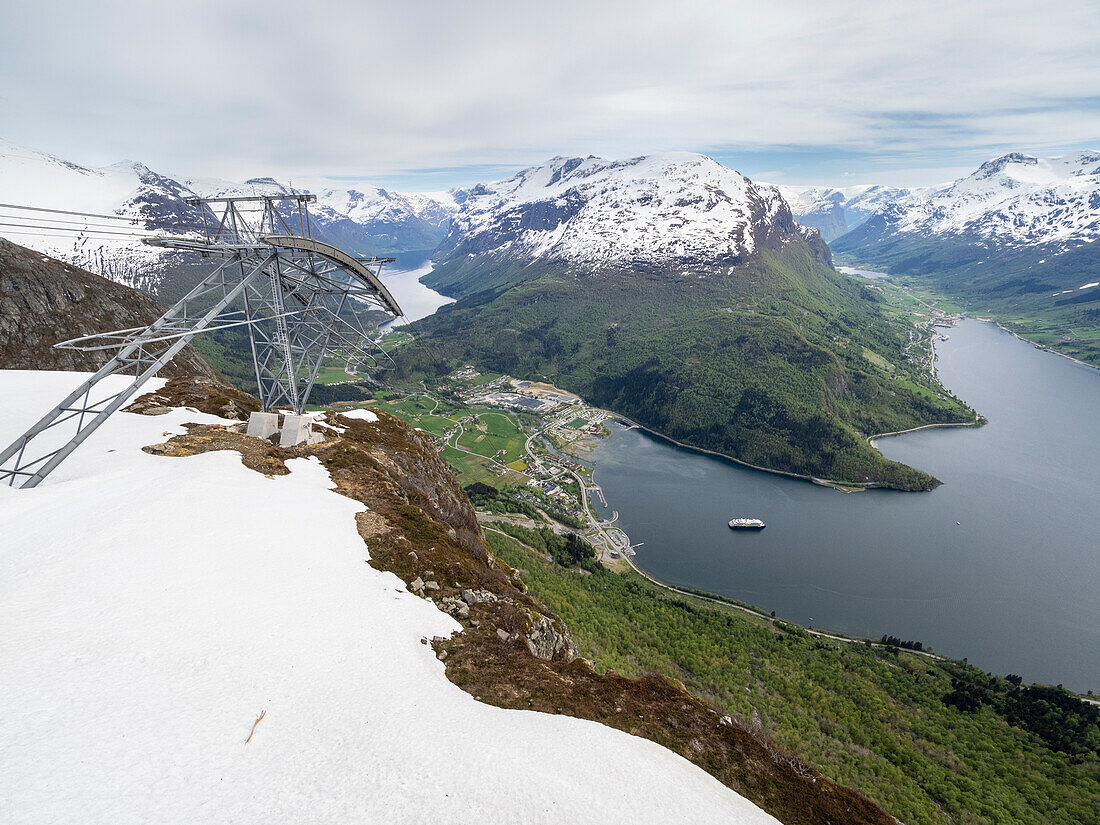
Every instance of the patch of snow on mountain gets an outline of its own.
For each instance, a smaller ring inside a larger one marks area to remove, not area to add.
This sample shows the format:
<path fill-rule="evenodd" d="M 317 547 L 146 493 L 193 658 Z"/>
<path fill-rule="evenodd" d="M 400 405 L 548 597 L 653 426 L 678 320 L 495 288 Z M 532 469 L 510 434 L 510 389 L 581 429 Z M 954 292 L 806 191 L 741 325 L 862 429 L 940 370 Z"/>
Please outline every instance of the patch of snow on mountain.
<path fill-rule="evenodd" d="M 143 245 L 133 234 L 146 234 L 160 222 L 183 223 L 194 220 L 197 214 L 182 204 L 181 198 L 194 194 L 171 179 L 157 175 L 142 164 L 127 161 L 100 168 L 83 167 L 39 151 L 0 140 L 0 202 L 13 205 L 130 218 L 122 220 L 53 213 L 9 207 L 1 209 L 5 222 L 20 226 L 0 226 L 0 236 L 131 286 L 146 287 L 144 273 L 159 267 L 172 254 Z"/>
<path fill-rule="evenodd" d="M 318 202 L 360 223 L 367 223 L 382 220 L 390 222 L 406 221 L 412 219 L 421 220 L 440 228 L 449 220 L 454 208 L 453 200 L 448 208 L 445 193 L 429 194 L 399 193 L 376 187 L 365 187 L 361 189 L 326 189 L 319 192 Z"/>
<path fill-rule="evenodd" d="M 359 409 L 355 409 L 340 413 L 345 417 L 364 421 L 368 423 L 373 423 L 378 421 L 378 417 L 377 414 L 369 410 Z"/>
<path fill-rule="evenodd" d="M 665 153 L 614 161 L 597 158 L 555 158 L 545 164 L 525 170 L 508 179 L 469 189 L 443 246 L 473 254 L 489 251 L 506 251 L 530 257 L 560 260 L 590 268 L 631 264 L 643 261 L 658 263 L 735 260 L 755 252 L 760 242 L 775 230 L 775 221 L 790 223 L 789 209 L 776 189 L 755 183 L 706 156 L 688 153 Z"/>
<path fill-rule="evenodd" d="M 1071 246 L 1100 239 L 1100 152 L 1082 151 L 1058 157 L 1043 159 L 1019 153 L 1012 153 L 986 163 L 969 176 L 928 197 L 907 199 L 899 203 L 900 211 L 894 228 L 895 232 L 940 235 L 975 234 L 1006 248 L 1044 244 Z"/>
<path fill-rule="evenodd" d="M 363 505 L 334 493 L 326 470 L 312 459 L 292 459 L 288 476 L 270 478 L 245 468 L 234 451 L 167 459 L 140 451 L 191 422 L 215 422 L 211 416 L 179 410 L 157 418 L 117 412 L 38 489 L 0 488 L 0 698 L 0 764 L 4 764 L 3 820 L 14 823 L 278 822 L 403 823 L 444 822 L 513 823 L 776 823 L 765 813 L 686 760 L 651 742 L 585 720 L 485 706 L 450 683 L 425 638 L 453 633 L 459 625 L 429 602 L 410 593 L 396 576 L 373 569 L 354 520 Z M 0 442 L 7 443 L 83 378 L 77 373 L 0 372 Z"/>

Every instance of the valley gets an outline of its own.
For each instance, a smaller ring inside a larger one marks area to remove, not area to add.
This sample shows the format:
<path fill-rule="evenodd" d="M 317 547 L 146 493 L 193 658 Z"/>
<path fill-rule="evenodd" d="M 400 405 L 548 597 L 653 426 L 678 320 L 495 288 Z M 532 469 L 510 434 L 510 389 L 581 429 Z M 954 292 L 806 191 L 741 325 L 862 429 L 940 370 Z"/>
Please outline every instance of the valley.
<path fill-rule="evenodd" d="M 1053 158 L 1039 158 L 1016 152 L 988 161 L 968 176 L 940 189 L 908 195 L 882 207 L 863 223 L 830 243 L 840 262 L 888 271 L 899 282 L 952 297 L 973 314 L 990 315 L 1010 330 L 1044 346 L 1094 366 L 1100 366 L 1100 254 L 1100 217 L 1096 211 L 1100 196 L 1100 153 L 1084 151 Z"/>
<path fill-rule="evenodd" d="M 876 304 L 885 302 L 877 291 L 815 266 L 806 257 L 790 256 L 747 267 L 743 277 L 688 282 L 636 281 L 613 277 L 580 281 L 551 272 L 508 290 L 484 305 L 465 300 L 413 327 L 424 343 L 402 349 L 396 358 L 400 377 L 434 376 L 464 362 L 526 378 L 546 380 L 687 445 L 716 451 L 753 465 L 849 485 L 928 489 L 937 482 L 919 471 L 889 462 L 870 449 L 862 435 L 937 423 L 975 422 L 975 414 L 936 383 L 925 359 L 909 359 L 905 351 L 914 343 L 908 323 L 893 318 Z"/>
<path fill-rule="evenodd" d="M 411 327 L 421 341 L 397 353 L 397 379 L 434 380 L 462 364 L 551 383 L 680 442 L 765 468 L 852 486 L 927 490 L 939 483 L 926 473 L 885 459 L 868 445 L 865 435 L 932 424 L 975 422 L 975 413 L 939 385 L 925 363 L 906 358 L 914 337 L 907 320 L 888 312 L 880 292 L 836 273 L 818 233 L 798 227 L 776 190 L 761 186 L 703 156 L 673 153 L 620 160 L 560 158 L 472 192 L 458 212 L 424 283 L 458 301 Z"/>
<path fill-rule="evenodd" d="M 1067 632 L 1057 603 L 1066 601 L 1065 581 L 1060 579 L 1041 610 L 1022 619 L 1035 632 L 1024 642 L 1007 617 L 1030 605 L 1008 594 L 998 607 L 973 576 L 961 576 L 956 566 L 976 554 L 992 527 L 967 498 L 985 483 L 957 475 L 975 457 L 966 440 L 1002 430 L 1003 410 L 983 395 L 981 409 L 996 413 L 988 431 L 936 431 L 889 440 L 890 453 L 933 458 L 919 443 L 942 436 L 960 464 L 943 474 L 947 484 L 924 499 L 883 491 L 846 495 L 671 447 L 646 433 L 604 420 L 605 435 L 567 438 L 597 421 L 599 411 L 575 401 L 539 415 L 472 403 L 477 398 L 522 395 L 521 382 L 466 367 L 423 394 L 396 394 L 371 405 L 394 412 L 430 433 L 467 488 L 493 553 L 521 571 L 533 594 L 564 617 L 584 655 L 603 668 L 624 674 L 665 672 L 761 730 L 829 777 L 853 785 L 908 823 L 962 822 L 980 808 L 991 822 L 1094 821 L 1090 801 L 1100 788 L 1093 758 L 1064 762 L 1067 743 L 1045 742 L 1023 724 L 1010 679 L 984 672 L 989 668 L 1083 686 L 1095 683 L 1094 675 L 1070 678 L 1064 662 L 1094 642 Z M 596 524 L 612 519 L 637 546 L 634 561 L 666 581 L 725 595 L 730 605 L 655 586 L 605 551 Z M 574 467 L 557 457 L 572 442 L 591 513 L 586 528 L 568 523 L 578 514 L 580 486 L 567 481 L 553 499 L 528 486 L 536 462 L 563 480 Z M 820 627 L 839 628 L 877 640 L 884 631 L 922 640 L 949 658 L 933 659 L 887 643 L 840 643 Z M 731 537 L 723 522 L 732 509 L 765 516 L 769 527 L 759 535 Z M 900 312 L 928 312 L 931 299 L 895 287 L 886 300 Z M 590 544 L 595 557 L 568 556 L 558 542 L 576 532 Z M 1076 561 L 1043 560 L 1086 587 L 1093 577 Z M 993 328 L 967 320 L 944 343 L 971 349 L 968 330 Z M 1007 781 L 998 771 L 1011 758 L 1029 778 L 1027 785 Z M 1018 518 L 1009 531 L 1047 530 L 1040 519 L 1029 528 L 1019 522 L 1020 504 L 1014 497 L 1006 504 Z M 1036 687 L 1070 708 L 1086 708 L 1060 689 Z M 1019 569 L 1029 589 L 1050 573 Z M 942 633 L 951 626 L 967 629 L 966 640 L 949 641 Z M 988 697 L 965 710 L 951 703 L 979 693 Z M 851 585 L 857 578 L 878 592 L 852 596 Z M 994 387 L 1003 371 L 1019 372 L 1019 364 L 1005 364 L 989 377 Z M 531 438 L 540 431 L 552 436 L 548 450 Z M 996 624 L 1010 647 L 997 652 Z M 1007 560 L 988 575 L 1002 578 L 1012 562 Z M 1033 654 L 1040 651 L 1051 658 L 1037 670 Z M 1003 463 L 1005 441 L 989 445 Z M 1078 617 L 1079 630 L 1095 626 L 1088 615 Z M 1026 359 L 1050 356 L 1022 346 Z M 837 610 L 862 613 L 854 624 Z M 1089 601 L 1074 595 L 1072 614 Z M 919 623 L 941 617 L 938 631 Z M 747 602 L 763 609 L 747 613 L 737 605 Z M 926 603 L 932 592 L 939 596 L 935 611 Z M 941 493 L 957 506 L 943 511 Z M 794 571 L 800 571 L 806 587 L 795 586 Z M 1075 547 L 1046 535 L 1043 542 Z M 606 495 L 607 509 L 594 503 Z"/>
<path fill-rule="evenodd" d="M 913 340 L 915 353 L 949 353 L 982 340 L 981 360 L 966 361 L 961 376 L 951 359 L 946 380 L 963 395 L 983 400 L 979 408 L 994 415 L 993 437 L 934 429 L 877 443 L 886 454 L 917 466 L 940 467 L 948 486 L 909 502 L 883 491 L 838 498 L 827 489 L 760 472 L 674 445 L 578 399 L 538 412 L 477 406 L 489 396 L 514 395 L 525 382 L 465 367 L 438 383 L 421 383 L 416 395 L 384 393 L 376 403 L 431 433 L 465 485 L 489 485 L 500 492 L 486 501 L 499 514 L 521 499 L 543 511 L 527 515 L 566 531 L 581 529 L 603 562 L 616 562 L 640 544 L 638 563 L 658 577 L 779 612 L 788 619 L 857 636 L 900 630 L 950 652 L 1005 671 L 1023 670 L 1029 678 L 1068 682 L 1081 690 L 1099 685 L 1100 673 L 1065 664 L 1074 645 L 1089 645 L 1090 619 L 1072 618 L 1088 600 L 1093 575 L 1042 575 L 1015 560 L 997 575 L 976 563 L 992 540 L 1006 552 L 1026 541 L 1052 543 L 1071 552 L 1088 528 L 1091 487 L 1056 483 L 1058 472 L 1075 479 L 1087 470 L 1071 468 L 1075 459 L 1089 465 L 1087 431 L 1078 432 L 1068 453 L 1059 444 L 1088 414 L 1075 408 L 1081 393 L 1091 391 L 1088 376 L 1047 366 L 1068 383 L 1065 398 L 1010 400 L 973 381 L 993 369 L 1039 379 L 1028 348 L 999 343 L 994 330 L 971 319 L 954 328 L 956 305 L 885 282 L 874 282 L 891 311 L 922 323 L 923 336 Z M 769 530 L 751 538 L 751 565 L 730 567 L 725 519 L 737 515 L 765 515 Z M 1004 588 L 1018 574 L 1020 588 L 1039 580 L 1056 580 L 1025 623 L 1034 630 L 1023 640 L 1013 635 L 1019 607 Z M 989 486 L 988 473 L 1003 479 L 1042 475 L 1050 486 L 1041 494 L 1027 493 L 1008 480 Z M 991 579 L 1001 580 L 995 606 L 986 600 L 966 609 L 966 594 L 989 591 Z M 1039 434 L 1039 419 L 1068 417 L 1056 434 Z M 956 531 L 955 520 L 979 517 L 985 526 L 976 533 Z M 926 600 L 933 591 L 957 607 L 928 611 Z M 1053 530 L 1043 515 L 1053 509 L 1065 515 Z M 944 451 L 922 452 L 908 445 L 941 443 Z M 1071 634 L 1045 627 L 1050 621 L 1075 627 Z M 850 581 L 870 583 L 853 597 Z M 1067 648 L 1049 644 L 1052 636 L 1065 636 Z M 1078 562 L 1053 563 L 1059 571 L 1069 571 Z M 1087 588 L 1066 602 L 1067 591 Z M 509 490 L 525 490 L 518 500 Z M 1035 464 L 1055 465 L 1039 472 Z"/>
<path fill-rule="evenodd" d="M 311 8 L 252 3 L 137 4 L 7 3 L 0 32 L 0 766 L 0 825 L 296 825 L 1100 825 L 1100 5 L 1094 0 L 938 3 L 334 2 Z"/>

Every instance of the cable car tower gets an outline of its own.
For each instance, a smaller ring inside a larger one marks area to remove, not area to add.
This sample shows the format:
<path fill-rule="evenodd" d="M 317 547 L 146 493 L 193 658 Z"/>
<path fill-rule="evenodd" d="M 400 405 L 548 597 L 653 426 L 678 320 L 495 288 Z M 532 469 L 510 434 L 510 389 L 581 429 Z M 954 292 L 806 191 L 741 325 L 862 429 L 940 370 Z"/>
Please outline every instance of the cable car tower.
<path fill-rule="evenodd" d="M 54 346 L 85 351 L 118 350 L 114 357 L 0 454 L 0 484 L 30 488 L 37 485 L 199 333 L 241 326 L 248 328 L 262 411 L 282 409 L 301 417 L 324 358 L 336 356 L 353 363 L 376 363 L 369 351 L 371 343 L 358 315 L 365 309 L 379 309 L 397 317 L 404 313 L 378 277 L 382 264 L 393 258 L 359 258 L 312 237 L 307 204 L 317 199 L 311 194 L 189 199 L 187 204 L 202 209 L 205 227 L 202 235 L 144 238 L 144 243 L 218 259 L 217 265 L 201 282 L 149 327 L 107 332 L 63 342 Z M 124 373 L 134 377 L 122 390 L 117 381 L 103 380 Z"/>

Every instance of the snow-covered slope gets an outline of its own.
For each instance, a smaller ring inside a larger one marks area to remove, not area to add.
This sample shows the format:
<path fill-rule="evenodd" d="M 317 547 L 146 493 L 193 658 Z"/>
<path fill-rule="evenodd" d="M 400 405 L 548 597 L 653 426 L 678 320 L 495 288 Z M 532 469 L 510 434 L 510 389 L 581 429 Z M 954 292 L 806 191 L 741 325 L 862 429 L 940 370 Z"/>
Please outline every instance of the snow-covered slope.
<path fill-rule="evenodd" d="M 185 199 L 200 196 L 215 197 L 289 193 L 289 187 L 272 178 L 255 178 L 241 183 L 209 178 L 171 177 L 154 172 L 142 164 L 128 161 L 101 168 L 83 167 L 39 151 L 0 141 L 0 203 L 129 218 L 124 221 L 0 207 L 0 225 L 0 235 L 117 281 L 158 294 L 161 280 L 178 263 L 179 255 L 141 245 L 135 234 L 197 231 L 204 221 L 200 208 L 186 205 Z M 374 188 L 338 190 L 316 186 L 301 191 L 318 193 L 318 202 L 311 207 L 312 229 L 319 236 L 355 252 L 364 254 L 432 249 L 446 233 L 456 203 L 448 193 L 405 195 Z"/>
<path fill-rule="evenodd" d="M 562 261 L 580 270 L 593 271 L 606 268 L 671 267 L 720 264 L 735 265 L 761 249 L 783 243 L 786 237 L 798 233 L 786 203 L 774 188 L 755 183 L 706 156 L 687 153 L 665 153 L 612 161 L 593 157 L 555 158 L 543 165 L 531 167 L 507 179 L 468 190 L 445 241 L 435 255 L 442 259 L 491 253 L 532 260 Z"/>
<path fill-rule="evenodd" d="M 150 233 L 147 229 L 169 225 L 183 227 L 176 232 L 185 232 L 202 221 L 202 212 L 185 204 L 183 199 L 195 195 L 186 186 L 152 171 L 140 163 L 126 161 L 102 168 L 83 167 L 41 152 L 0 140 L 0 203 L 49 209 L 130 218 L 125 221 L 0 207 L 0 236 L 124 284 L 155 293 L 159 275 L 173 258 L 173 254 L 142 245 L 136 236 Z"/>
<path fill-rule="evenodd" d="M 930 194 L 912 194 L 876 211 L 873 232 L 879 236 L 907 236 L 932 242 L 938 238 L 971 238 L 1001 249 L 1050 245 L 1064 251 L 1100 239 L 1100 152 L 1083 151 L 1045 160 L 1020 153 L 1012 153 L 985 163 L 969 176 Z"/>
<path fill-rule="evenodd" d="M 824 239 L 829 241 L 860 225 L 881 207 L 896 200 L 933 191 L 932 189 L 910 189 L 876 185 L 861 185 L 837 188 L 832 187 L 785 185 L 774 185 L 787 201 L 796 220 L 801 224 L 819 229 Z"/>
<path fill-rule="evenodd" d="M 646 740 L 578 719 L 484 706 L 446 680 L 443 665 L 420 639 L 456 631 L 458 623 L 406 589 L 398 577 L 372 569 L 354 519 L 363 506 L 333 492 L 326 470 L 312 460 L 292 459 L 288 476 L 268 477 L 246 469 L 233 451 L 166 460 L 139 449 L 180 431 L 184 422 L 217 420 L 195 412 L 177 411 L 156 418 L 118 412 L 39 488 L 28 491 L 0 488 L 0 764 L 5 765 L 0 818 L 9 823 L 425 823 L 699 822 L 772 823 L 776 821 L 684 759 Z M 82 378 L 75 373 L 0 372 L 0 442 L 6 443 Z"/>

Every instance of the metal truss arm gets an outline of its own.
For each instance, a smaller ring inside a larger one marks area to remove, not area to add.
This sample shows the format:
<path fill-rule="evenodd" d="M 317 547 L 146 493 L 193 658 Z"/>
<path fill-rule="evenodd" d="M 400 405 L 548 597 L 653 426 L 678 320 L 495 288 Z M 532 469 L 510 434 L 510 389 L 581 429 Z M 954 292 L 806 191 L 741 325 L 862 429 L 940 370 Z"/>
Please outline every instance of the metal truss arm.
<path fill-rule="evenodd" d="M 214 320 L 272 260 L 272 255 L 230 287 L 225 279 L 225 266 L 220 267 L 159 319 L 124 347 L 117 355 L 83 383 L 0 454 L 0 482 L 13 486 L 22 478 L 21 489 L 35 487 L 187 344 L 191 338 Z M 28 456 L 28 449 L 39 436 L 55 427 L 76 420 L 76 431 L 64 445 L 52 450 L 47 446 Z M 106 378 L 130 368 L 136 369 L 132 382 L 122 390 L 93 401 L 91 395 L 93 389 Z M 189 329 L 158 354 L 148 353 L 145 346 L 179 323 L 185 323 Z M 220 298 L 198 318 L 187 318 L 187 310 L 192 302 L 220 288 Z"/>

